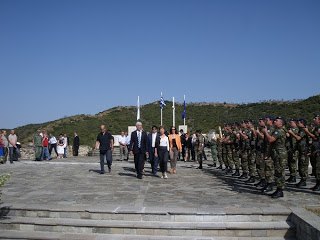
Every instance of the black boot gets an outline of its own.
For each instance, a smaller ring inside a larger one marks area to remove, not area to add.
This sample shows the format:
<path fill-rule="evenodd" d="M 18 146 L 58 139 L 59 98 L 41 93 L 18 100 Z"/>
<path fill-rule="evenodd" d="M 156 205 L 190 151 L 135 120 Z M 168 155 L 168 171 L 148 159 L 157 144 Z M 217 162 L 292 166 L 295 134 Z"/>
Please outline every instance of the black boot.
<path fill-rule="evenodd" d="M 258 182 L 260 183 L 255 184 L 256 187 L 265 187 L 266 183 L 265 179 L 262 179 Z"/>
<path fill-rule="evenodd" d="M 270 196 L 273 198 L 278 198 L 283 197 L 283 193 L 282 189 L 277 188 L 277 190 Z"/>
<path fill-rule="evenodd" d="M 235 177 L 241 176 L 240 175 L 239 168 L 238 170 L 237 168 L 234 174 L 231 175 Z"/>
<path fill-rule="evenodd" d="M 197 169 L 202 169 L 202 165 L 201 163 Z"/>
<path fill-rule="evenodd" d="M 222 165 L 218 166 L 220 167 L 217 167 L 217 169 L 222 169 Z"/>
<path fill-rule="evenodd" d="M 265 185 L 265 187 L 260 191 L 263 193 L 265 193 L 273 191 L 273 184 L 271 183 L 267 183 L 267 185 Z"/>
<path fill-rule="evenodd" d="M 306 180 L 302 180 L 302 178 L 298 184 L 296 184 L 296 187 L 300 188 L 304 186 L 306 186 Z"/>
<path fill-rule="evenodd" d="M 314 191 L 320 191 L 320 180 L 317 180 L 317 181 L 316 185 L 312 188 L 310 188 Z"/>
<path fill-rule="evenodd" d="M 296 177 L 294 176 L 290 176 L 286 181 L 289 183 L 295 183 L 296 181 Z"/>
<path fill-rule="evenodd" d="M 215 164 L 214 162 L 213 167 L 216 167 L 216 163 Z"/>
<path fill-rule="evenodd" d="M 248 177 L 248 173 L 244 173 L 238 178 L 241 179 L 246 179 Z"/>
<path fill-rule="evenodd" d="M 255 181 L 255 177 L 251 176 L 247 181 L 244 182 L 246 183 L 254 183 Z"/>

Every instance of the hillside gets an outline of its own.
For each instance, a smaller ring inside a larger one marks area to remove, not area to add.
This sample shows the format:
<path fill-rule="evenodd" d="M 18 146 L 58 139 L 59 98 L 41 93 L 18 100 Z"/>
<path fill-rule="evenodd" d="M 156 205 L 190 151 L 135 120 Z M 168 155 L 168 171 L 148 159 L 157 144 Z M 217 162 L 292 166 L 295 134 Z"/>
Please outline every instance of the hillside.
<path fill-rule="evenodd" d="M 298 118 L 303 117 L 310 121 L 316 113 L 320 113 L 320 95 L 316 95 L 304 100 L 284 102 L 279 101 L 275 102 L 267 102 L 244 104 L 224 104 L 202 103 L 193 103 L 187 104 L 187 116 L 186 123 L 190 132 L 200 129 L 204 132 L 208 132 L 212 128 L 214 128 L 226 122 L 240 121 L 244 119 L 256 119 L 269 114 L 276 116 L 280 115 L 288 119 L 292 117 Z M 81 144 L 93 146 L 101 124 L 106 124 L 107 128 L 111 130 L 113 134 L 119 134 L 120 130 L 127 131 L 127 126 L 136 124 L 136 106 L 133 107 L 116 107 L 94 115 L 78 115 L 57 120 L 40 124 L 31 124 L 16 128 L 19 139 L 23 144 L 28 144 L 38 129 L 45 129 L 56 136 L 60 133 L 66 133 L 72 137 L 75 130 L 81 138 Z M 149 130 L 151 126 L 160 124 L 160 114 L 159 101 L 141 106 L 141 120 L 144 125 L 144 129 Z M 168 100 L 166 105 L 163 110 L 163 123 L 166 128 L 170 127 L 172 123 L 172 103 Z M 183 110 L 183 104 L 176 104 L 176 125 L 182 125 L 183 121 L 181 117 Z"/>

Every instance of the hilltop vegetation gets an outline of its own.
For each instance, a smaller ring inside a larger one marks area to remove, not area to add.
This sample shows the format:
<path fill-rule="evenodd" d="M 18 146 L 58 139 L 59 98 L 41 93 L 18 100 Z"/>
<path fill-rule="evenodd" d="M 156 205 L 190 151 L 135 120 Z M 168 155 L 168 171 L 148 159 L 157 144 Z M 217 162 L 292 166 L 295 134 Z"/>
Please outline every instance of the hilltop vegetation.
<path fill-rule="evenodd" d="M 187 104 L 187 115 L 186 124 L 189 132 L 193 132 L 197 129 L 201 129 L 203 132 L 207 132 L 211 129 L 228 122 L 240 121 L 244 119 L 252 119 L 256 120 L 262 116 L 271 114 L 275 116 L 283 116 L 287 119 L 294 117 L 297 118 L 303 117 L 310 123 L 315 113 L 320 113 L 320 94 L 304 100 L 283 102 L 279 101 L 275 102 L 265 102 L 245 104 L 229 104 L 193 103 Z M 31 124 L 16 128 L 16 131 L 19 136 L 19 140 L 24 144 L 28 144 L 38 129 L 45 129 L 56 136 L 60 133 L 66 133 L 71 137 L 76 130 L 81 139 L 81 144 L 93 146 L 101 124 L 106 124 L 107 128 L 111 130 L 113 134 L 118 134 L 122 131 L 127 131 L 127 127 L 135 124 L 136 120 L 136 107 L 116 107 L 94 115 L 78 115 L 40 124 Z M 141 120 L 144 125 L 144 129 L 149 130 L 151 126 L 160 124 L 160 114 L 159 101 L 141 106 Z M 163 110 L 163 125 L 168 129 L 172 124 L 172 103 L 169 100 Z M 176 104 L 176 125 L 182 125 L 183 121 L 181 117 L 183 110 L 183 104 Z"/>

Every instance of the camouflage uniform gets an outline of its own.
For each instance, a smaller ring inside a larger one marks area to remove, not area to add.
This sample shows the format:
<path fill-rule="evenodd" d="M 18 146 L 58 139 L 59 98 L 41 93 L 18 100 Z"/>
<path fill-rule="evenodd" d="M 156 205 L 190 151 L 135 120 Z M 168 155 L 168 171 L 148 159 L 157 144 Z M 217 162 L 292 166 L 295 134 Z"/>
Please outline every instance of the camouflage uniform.
<path fill-rule="evenodd" d="M 308 170 L 309 160 L 307 155 L 308 153 L 308 135 L 305 133 L 304 128 L 299 128 L 298 131 L 297 135 L 301 137 L 301 140 L 297 141 L 298 160 L 299 172 L 299 174 L 301 178 L 301 180 L 306 181 L 306 180 L 308 176 Z"/>
<path fill-rule="evenodd" d="M 265 180 L 265 159 L 266 146 L 266 142 L 265 138 L 261 138 L 258 134 L 257 138 L 256 153 L 256 165 L 258 174 L 261 180 Z M 259 131 L 262 132 L 263 127 L 259 127 Z"/>
<path fill-rule="evenodd" d="M 42 150 L 42 139 L 41 135 L 36 134 L 33 138 L 34 142 L 35 159 L 38 160 L 42 159 L 41 158 Z"/>
<path fill-rule="evenodd" d="M 266 146 L 265 161 L 265 174 L 266 182 L 270 184 L 271 183 L 273 183 L 274 179 L 274 160 L 273 162 L 274 154 L 273 147 L 274 143 L 270 143 L 267 139 L 266 135 L 265 138 L 264 136 Z M 267 126 L 267 131 L 270 136 L 272 136 L 275 130 L 274 126 Z"/>
<path fill-rule="evenodd" d="M 236 169 L 240 169 L 239 151 L 239 141 L 237 137 L 232 133 L 231 138 L 232 145 L 231 146 L 233 152 L 232 153 L 233 163 L 234 161 L 235 167 Z M 236 130 L 236 135 L 238 136 L 240 135 L 238 130 Z"/>
<path fill-rule="evenodd" d="M 226 158 L 227 166 L 232 169 L 233 167 L 233 161 L 232 152 L 233 154 L 232 147 L 232 142 L 230 142 L 231 140 L 232 133 L 231 131 L 227 131 L 225 134 L 226 137 L 229 137 L 229 141 L 228 139 L 226 143 L 225 142 L 226 152 Z"/>
<path fill-rule="evenodd" d="M 222 151 L 222 142 L 221 144 L 220 139 L 217 140 L 217 145 L 218 159 L 220 166 L 224 165 L 223 164 Z"/>
<path fill-rule="evenodd" d="M 213 164 L 217 164 L 218 160 L 217 151 L 217 142 L 212 140 L 211 138 L 209 142 L 209 138 L 208 141 L 210 146 L 211 152 L 211 153 L 213 160 Z"/>
<path fill-rule="evenodd" d="M 313 140 L 312 147 L 311 145 L 311 150 L 310 161 L 314 163 L 315 169 L 313 171 L 315 175 L 317 180 L 320 181 L 320 138 L 320 127 L 318 124 L 311 133 L 317 137 L 317 140 Z"/>
<path fill-rule="evenodd" d="M 288 156 L 288 164 L 289 166 L 290 176 L 295 177 L 296 177 L 297 169 L 298 152 L 297 147 L 297 142 L 295 138 L 291 135 L 290 136 L 287 140 Z M 299 130 L 298 127 L 293 127 L 291 129 L 295 135 L 298 135 Z"/>
<path fill-rule="evenodd" d="M 241 138 L 242 144 L 241 155 L 240 153 L 241 161 L 241 166 L 244 174 L 248 174 L 248 159 L 250 147 L 250 139 L 244 139 L 242 136 Z M 248 136 L 249 134 L 249 129 L 247 128 L 245 129 L 243 129 L 242 132 L 243 134 Z"/>
<path fill-rule="evenodd" d="M 276 128 L 272 135 L 276 140 L 273 145 L 274 158 L 275 177 L 275 181 L 278 189 L 284 190 L 285 186 L 285 170 L 287 166 L 288 152 L 287 154 L 286 145 L 286 130 L 283 128 Z"/>
<path fill-rule="evenodd" d="M 200 166 L 202 166 L 202 155 L 203 149 L 204 137 L 201 135 L 200 135 L 196 137 L 195 146 L 196 146 L 197 156 L 197 160 Z"/>
<path fill-rule="evenodd" d="M 228 168 L 227 153 L 226 147 L 225 143 L 222 143 L 222 160 L 226 168 L 227 166 Z"/>
<path fill-rule="evenodd" d="M 256 173 L 256 139 L 253 132 L 248 127 L 248 134 L 247 132 L 248 139 L 246 140 L 249 140 L 250 148 L 248 152 L 248 156 L 249 172 L 250 177 L 255 177 Z"/>

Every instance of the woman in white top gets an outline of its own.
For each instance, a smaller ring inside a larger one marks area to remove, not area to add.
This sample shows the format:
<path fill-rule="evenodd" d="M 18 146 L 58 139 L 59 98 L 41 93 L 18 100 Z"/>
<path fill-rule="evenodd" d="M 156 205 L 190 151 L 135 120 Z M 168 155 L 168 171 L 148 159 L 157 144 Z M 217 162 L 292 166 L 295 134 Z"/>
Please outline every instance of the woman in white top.
<path fill-rule="evenodd" d="M 60 134 L 59 139 L 57 143 L 57 149 L 59 156 L 56 158 L 63 158 L 64 151 L 65 139 L 64 141 L 63 136 L 64 135 Z"/>
<path fill-rule="evenodd" d="M 160 135 L 156 137 L 155 152 L 155 157 L 159 157 L 159 163 L 162 174 L 161 178 L 167 179 L 167 164 L 169 156 L 169 152 L 170 148 L 169 141 L 168 137 L 165 134 L 165 130 L 163 126 L 160 126 L 159 129 Z"/>

